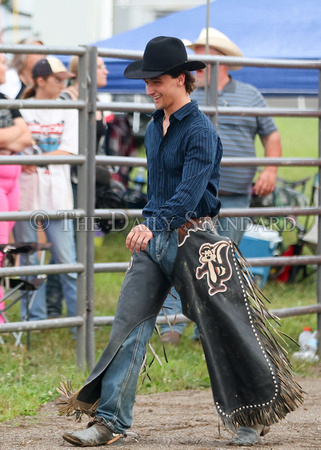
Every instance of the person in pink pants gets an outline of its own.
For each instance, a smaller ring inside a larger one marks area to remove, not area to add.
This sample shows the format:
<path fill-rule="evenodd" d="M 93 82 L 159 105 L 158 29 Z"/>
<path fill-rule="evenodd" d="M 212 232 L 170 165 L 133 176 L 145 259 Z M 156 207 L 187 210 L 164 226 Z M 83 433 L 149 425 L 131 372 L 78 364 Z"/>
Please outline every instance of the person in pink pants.
<path fill-rule="evenodd" d="M 27 125 L 19 111 L 14 109 L 10 110 L 4 108 L 0 108 L 0 212 L 18 211 L 19 207 L 20 192 L 19 187 L 19 177 L 21 170 L 21 166 L 15 165 L 1 165 L 1 157 L 11 155 L 21 151 L 31 144 L 31 135 Z M 11 221 L 0 221 L 0 244 L 7 244 L 9 241 L 9 235 L 15 223 Z M 7 68 L 4 54 L 0 54 L 0 84 L 4 84 Z M 4 308 L 4 302 L 1 302 L 3 296 L 3 292 L 0 286 L 0 323 L 5 322 L 1 312 Z M 0 251 L 0 268 L 3 264 L 4 256 Z M 0 93 L 0 100 L 6 99 L 5 95 Z"/>

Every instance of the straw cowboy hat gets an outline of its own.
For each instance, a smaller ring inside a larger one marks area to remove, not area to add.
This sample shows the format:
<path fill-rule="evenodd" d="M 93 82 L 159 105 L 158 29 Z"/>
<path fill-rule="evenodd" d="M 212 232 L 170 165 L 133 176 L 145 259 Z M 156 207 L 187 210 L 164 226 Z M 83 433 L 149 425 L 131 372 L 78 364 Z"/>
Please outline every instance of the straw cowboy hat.
<path fill-rule="evenodd" d="M 142 60 L 136 61 L 128 65 L 124 72 L 124 77 L 131 79 L 142 79 L 153 78 L 161 75 L 178 72 L 186 70 L 191 71 L 203 69 L 207 66 L 203 61 L 188 61 L 186 49 L 182 40 L 172 37 L 160 36 L 155 38 L 154 38 L 147 43 Z"/>
<path fill-rule="evenodd" d="M 231 56 L 242 57 L 243 55 L 241 51 L 238 46 L 231 41 L 226 35 L 214 28 L 209 27 L 208 30 L 208 42 L 209 46 L 222 53 L 227 56 Z M 199 46 L 206 46 L 206 28 L 203 28 L 200 33 L 199 37 L 192 43 L 186 46 L 194 50 Z M 243 66 L 235 65 L 230 65 L 228 70 L 239 70 Z"/>

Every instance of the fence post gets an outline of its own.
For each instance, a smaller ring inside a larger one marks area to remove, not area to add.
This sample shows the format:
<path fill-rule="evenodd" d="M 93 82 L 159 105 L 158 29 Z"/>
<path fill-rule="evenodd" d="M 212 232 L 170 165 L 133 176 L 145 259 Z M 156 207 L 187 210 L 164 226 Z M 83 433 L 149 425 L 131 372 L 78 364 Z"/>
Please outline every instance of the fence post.
<path fill-rule="evenodd" d="M 317 301 L 320 306 L 321 304 L 321 265 L 318 265 L 317 270 Z M 318 341 L 318 353 L 321 358 L 321 313 L 317 313 L 317 319 Z M 318 221 L 318 234 L 317 255 L 321 255 L 321 218 L 320 213 L 317 217 Z M 321 116 L 318 119 L 318 135 L 319 159 L 321 156 Z M 318 206 L 320 206 L 321 204 L 320 185 L 321 187 L 321 165 L 318 168 Z M 319 69 L 319 80 L 318 103 L 318 109 L 321 110 L 321 69 Z"/>
<path fill-rule="evenodd" d="M 87 205 L 88 160 L 87 137 L 87 127 L 88 105 L 79 111 L 79 154 L 86 156 L 86 162 L 77 168 L 78 181 L 77 190 L 77 207 L 87 211 Z M 77 219 L 76 226 L 77 260 L 86 267 L 87 241 L 86 224 L 86 217 Z M 85 323 L 77 328 L 76 351 L 76 364 L 84 373 L 86 368 L 86 328 Z M 84 55 L 79 56 L 78 69 L 79 93 L 79 99 L 86 101 L 88 95 L 87 78 L 88 56 L 88 50 Z M 87 271 L 85 270 L 78 275 L 77 286 L 77 315 L 86 318 L 86 299 Z"/>
<path fill-rule="evenodd" d="M 215 63 L 210 65 L 211 72 L 210 87 L 210 91 L 209 95 L 210 101 L 210 105 L 215 107 L 216 111 L 215 115 L 211 118 L 211 120 L 216 130 L 218 130 L 218 78 L 219 64 L 220 63 L 216 62 Z"/>
<path fill-rule="evenodd" d="M 90 219 L 90 226 L 87 231 L 87 249 L 86 264 L 87 284 L 86 288 L 87 306 L 86 333 L 86 358 L 88 369 L 92 370 L 95 364 L 95 348 L 94 325 L 94 242 L 95 231 L 93 224 L 95 204 L 96 160 L 96 113 L 97 91 L 97 47 L 89 47 L 89 74 L 90 80 L 89 84 L 88 101 L 88 160 L 87 165 L 88 169 L 87 178 L 87 187 L 88 191 L 87 198 L 87 214 Z"/>

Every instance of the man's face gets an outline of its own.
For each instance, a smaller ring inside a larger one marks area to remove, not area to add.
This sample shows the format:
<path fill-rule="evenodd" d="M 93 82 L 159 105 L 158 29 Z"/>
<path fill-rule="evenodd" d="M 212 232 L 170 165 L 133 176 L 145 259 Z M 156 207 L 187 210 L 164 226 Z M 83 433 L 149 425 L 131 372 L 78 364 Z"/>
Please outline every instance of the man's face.
<path fill-rule="evenodd" d="M 195 73 L 199 87 L 205 87 L 206 81 L 206 69 L 201 69 L 203 70 L 196 70 Z M 196 46 L 194 53 L 198 55 L 202 55 L 206 54 L 206 47 L 204 46 Z M 211 55 L 225 55 L 219 51 L 216 50 L 210 46 L 208 54 Z M 208 72 L 208 86 L 210 83 L 210 74 L 211 68 L 209 64 L 208 64 L 207 68 Z M 222 65 L 220 63 L 219 69 Z"/>
<path fill-rule="evenodd" d="M 26 68 L 31 71 L 34 65 L 41 59 L 46 57 L 48 55 L 42 54 L 28 54 L 26 58 L 25 64 L 25 68 Z M 41 45 L 43 44 L 39 41 L 35 41 L 31 44 L 34 45 Z"/>
<path fill-rule="evenodd" d="M 169 75 L 165 74 L 158 77 L 146 79 L 144 80 L 146 84 L 146 94 L 150 96 L 153 99 L 156 109 L 161 110 L 169 110 L 170 112 L 174 112 L 178 101 L 180 100 L 182 93 L 182 89 L 181 89 L 184 84 L 185 79 L 183 73 L 177 78 L 173 78 Z M 183 92 L 186 94 L 185 87 Z"/>

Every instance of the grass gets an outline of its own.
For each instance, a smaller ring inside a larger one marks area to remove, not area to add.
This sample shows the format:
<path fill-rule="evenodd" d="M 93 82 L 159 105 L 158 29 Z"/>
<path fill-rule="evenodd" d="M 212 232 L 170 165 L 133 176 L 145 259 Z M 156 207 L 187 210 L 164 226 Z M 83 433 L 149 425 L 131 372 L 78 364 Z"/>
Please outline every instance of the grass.
<path fill-rule="evenodd" d="M 35 416 L 41 404 L 58 397 L 56 389 L 60 382 L 62 374 L 68 378 L 72 377 L 75 388 L 80 386 L 85 380 L 88 373 L 84 374 L 75 365 L 75 343 L 67 329 L 31 332 L 31 349 L 15 347 L 13 335 L 2 336 L 6 344 L 0 346 L 0 405 L 0 421 L 9 420 L 25 415 Z M 156 335 L 151 340 L 152 345 L 162 362 L 162 366 L 155 360 L 149 369 L 150 381 L 147 377 L 143 383 L 143 375 L 138 386 L 138 393 L 143 394 L 179 390 L 210 388 L 209 378 L 200 344 L 192 342 L 193 325 L 188 323 L 179 347 L 169 347 L 167 351 L 168 363 L 165 362 L 162 348 Z M 276 120 L 282 136 L 284 156 L 293 157 L 317 157 L 317 119 L 282 118 Z M 316 293 L 316 278 L 313 274 L 308 280 L 290 285 L 283 285 L 270 282 L 265 285 L 264 292 L 271 302 L 270 308 L 274 309 L 315 304 L 317 300 Z M 95 316 L 114 315 L 124 273 L 119 273 L 95 274 Z M 125 233 L 111 233 L 95 240 L 95 258 L 96 262 L 129 261 L 130 253 L 125 247 Z M 304 315 L 291 318 L 282 319 L 281 330 L 296 339 L 304 326 L 316 329 L 316 315 Z M 316 174 L 316 168 L 280 168 L 279 175 L 287 179 L 294 180 Z M 95 330 L 97 360 L 109 339 L 110 327 L 105 326 Z M 295 372 L 301 376 L 314 376 L 314 364 L 293 362 Z M 10 320 L 19 320 L 18 305 L 10 314 Z M 298 349 L 290 340 L 287 349 L 290 355 Z M 289 235 L 289 241 L 294 240 L 295 236 Z M 26 332 L 22 341 L 26 344 Z M 152 354 L 149 350 L 149 362 L 152 358 Z"/>
<path fill-rule="evenodd" d="M 283 117 L 274 119 L 281 134 L 283 157 L 294 158 L 318 158 L 318 119 L 310 118 L 289 118 Z M 313 167 L 280 167 L 278 171 L 278 175 L 290 181 L 298 180 L 308 176 L 314 177 L 317 172 L 317 166 Z M 258 156 L 263 156 L 263 148 L 258 139 L 257 138 L 256 145 Z M 311 184 L 307 186 L 310 188 Z"/>

